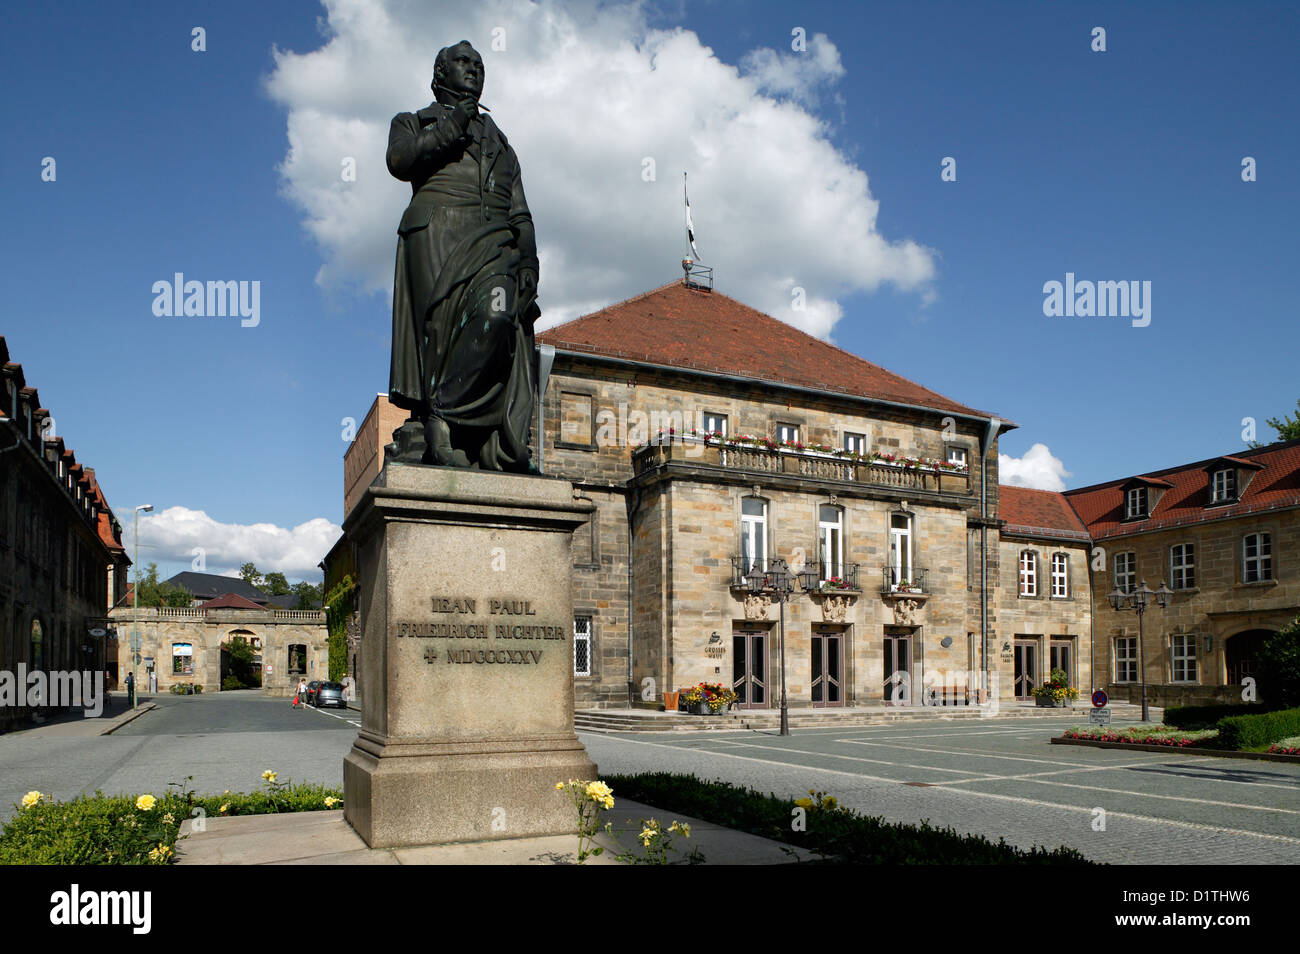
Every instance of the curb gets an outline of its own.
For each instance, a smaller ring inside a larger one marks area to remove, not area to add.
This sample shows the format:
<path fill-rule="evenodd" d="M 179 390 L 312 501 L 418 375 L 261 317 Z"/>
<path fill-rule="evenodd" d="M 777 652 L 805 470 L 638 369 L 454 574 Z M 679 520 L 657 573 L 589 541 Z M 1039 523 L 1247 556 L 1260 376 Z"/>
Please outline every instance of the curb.
<path fill-rule="evenodd" d="M 121 719 L 99 733 L 100 736 L 111 734 L 123 726 L 128 724 L 147 712 L 153 710 L 157 706 L 152 702 L 142 704 L 127 717 L 118 717 Z"/>
<path fill-rule="evenodd" d="M 1054 737 L 1049 741 L 1053 744 L 1078 745 L 1092 747 L 1166 753 L 1184 753 L 1189 755 L 1273 761 L 1300 765 L 1300 756 L 1296 756 L 1273 753 L 1261 753 L 1206 749 L 1193 746 L 1185 747 L 1131 743 L 1108 742 L 1097 740 L 1073 739 Z"/>

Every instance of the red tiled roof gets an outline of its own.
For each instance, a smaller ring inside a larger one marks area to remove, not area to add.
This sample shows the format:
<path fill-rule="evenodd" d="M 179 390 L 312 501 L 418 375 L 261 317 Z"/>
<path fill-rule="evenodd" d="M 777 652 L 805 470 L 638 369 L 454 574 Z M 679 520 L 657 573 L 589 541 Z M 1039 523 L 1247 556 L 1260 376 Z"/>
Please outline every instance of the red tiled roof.
<path fill-rule="evenodd" d="M 229 608 L 236 609 L 246 609 L 263 610 L 267 608 L 234 593 L 227 593 L 200 604 L 198 608 L 205 609 Z"/>
<path fill-rule="evenodd" d="M 1243 491 L 1239 502 L 1226 506 L 1210 506 L 1209 465 L 1228 458 L 1218 457 L 1156 472 L 1150 476 L 1159 476 L 1172 485 L 1161 496 L 1150 516 L 1145 520 L 1125 521 L 1123 486 L 1130 478 L 1064 492 L 1066 497 L 1095 539 L 1202 522 L 1284 507 L 1300 506 L 1300 441 L 1290 441 L 1235 454 L 1231 459 L 1246 466 L 1261 465 Z"/>
<path fill-rule="evenodd" d="M 741 377 L 833 393 L 839 393 L 985 418 L 990 414 L 963 405 L 715 291 L 693 289 L 677 281 L 538 334 L 537 340 L 563 351 L 591 354 L 640 363 Z"/>
<path fill-rule="evenodd" d="M 999 484 L 999 516 L 1006 524 L 1003 532 L 1010 533 L 1020 532 L 1034 535 L 1063 536 L 1075 539 L 1088 539 L 1087 529 L 1062 493 Z"/>

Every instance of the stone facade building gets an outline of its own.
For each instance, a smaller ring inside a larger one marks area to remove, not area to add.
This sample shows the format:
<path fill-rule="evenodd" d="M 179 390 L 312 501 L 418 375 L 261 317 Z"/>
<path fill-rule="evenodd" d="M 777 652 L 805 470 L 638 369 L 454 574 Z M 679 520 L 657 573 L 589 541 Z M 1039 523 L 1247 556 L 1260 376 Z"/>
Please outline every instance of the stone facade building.
<path fill-rule="evenodd" d="M 290 610 L 259 604 L 235 593 L 228 593 L 192 607 L 154 607 L 134 609 L 128 599 L 111 611 L 112 621 L 121 634 L 130 634 L 137 611 L 142 642 L 141 661 L 136 670 L 141 692 L 148 690 L 151 673 L 156 679 L 157 691 L 166 693 L 175 684 L 201 685 L 204 691 L 219 691 L 226 672 L 221 650 L 231 639 L 242 639 L 252 646 L 265 695 L 291 696 L 299 680 L 328 680 L 328 663 L 323 612 L 315 610 Z M 129 654 L 124 654 L 125 672 L 130 670 Z"/>
<path fill-rule="evenodd" d="M 80 464 L 62 438 L 50 435 L 50 412 L 42 406 L 37 390 L 27 384 L 21 365 L 11 362 L 5 339 L 0 337 L 0 620 L 0 671 L 15 673 L 20 664 L 28 671 L 103 672 L 114 654 L 114 634 L 104 619 L 111 603 L 125 590 L 128 560 L 121 544 L 121 529 L 92 470 Z M 4 706 L 0 708 L 0 730 L 20 724 L 38 714 L 25 706 Z"/>
<path fill-rule="evenodd" d="M 1150 703 L 1157 706 L 1243 700 L 1261 642 L 1300 614 L 1300 473 L 1300 441 L 1289 441 L 1066 492 L 1065 497 L 1087 526 L 1095 548 L 1090 563 L 1094 599 L 1096 668 L 1114 696 L 1138 701 L 1144 671 Z M 1106 596 L 1115 588 L 1127 591 L 1145 582 L 1153 590 L 1163 582 L 1174 592 L 1165 610 L 1152 603 L 1144 614 L 1140 640 L 1137 614 L 1132 609 L 1113 610 Z"/>

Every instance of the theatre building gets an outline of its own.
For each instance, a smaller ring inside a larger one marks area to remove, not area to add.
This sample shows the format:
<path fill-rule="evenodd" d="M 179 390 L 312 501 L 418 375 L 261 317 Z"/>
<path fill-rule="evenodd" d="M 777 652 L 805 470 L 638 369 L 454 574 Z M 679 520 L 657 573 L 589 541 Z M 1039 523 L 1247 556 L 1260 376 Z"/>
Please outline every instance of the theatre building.
<path fill-rule="evenodd" d="M 1260 644 L 1300 614 L 1300 443 L 1292 440 L 1066 492 L 1065 496 L 1086 525 L 1096 550 L 1090 562 L 1095 616 L 1095 647 L 1098 682 L 1107 684 L 1113 697 L 1138 701 L 1144 673 L 1150 703 L 1157 706 L 1241 701 L 1254 675 Z M 1137 613 L 1126 605 L 1115 611 L 1106 596 L 1116 589 L 1128 594 L 1145 583 L 1152 591 L 1165 584 L 1171 591 L 1164 609 L 1152 598 L 1139 625 Z"/>
<path fill-rule="evenodd" d="M 793 594 L 784 605 L 786 678 L 791 707 L 832 707 L 965 700 L 988 684 L 1002 699 L 1013 699 L 1012 657 L 996 641 L 999 551 L 997 438 L 1013 425 L 916 384 L 710 289 L 679 281 L 539 334 L 549 376 L 544 397 L 544 471 L 570 480 L 597 506 L 593 521 L 574 537 L 576 694 L 578 707 L 658 703 L 662 692 L 706 681 L 734 686 L 745 708 L 779 706 L 782 604 L 772 586 L 778 559 L 797 575 Z M 1034 623 L 1045 654 L 1034 665 L 1045 666 L 1058 628 Z M 1052 538 L 1043 558 L 1079 542 Z M 1082 576 L 1073 592 L 1087 605 L 1087 581 Z M 1071 620 L 1069 637 L 1077 640 L 1082 622 Z"/>

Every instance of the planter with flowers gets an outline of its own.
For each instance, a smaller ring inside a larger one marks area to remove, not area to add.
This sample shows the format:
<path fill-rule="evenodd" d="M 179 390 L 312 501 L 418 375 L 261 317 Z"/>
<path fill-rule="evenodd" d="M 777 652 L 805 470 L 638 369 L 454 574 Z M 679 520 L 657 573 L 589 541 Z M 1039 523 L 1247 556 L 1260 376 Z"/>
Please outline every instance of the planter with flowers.
<path fill-rule="evenodd" d="M 1050 678 L 1046 683 L 1031 690 L 1031 694 L 1035 697 L 1037 707 L 1065 707 L 1070 702 L 1078 698 L 1078 689 L 1068 685 L 1068 675 L 1064 670 L 1058 667 L 1051 670 Z"/>
<path fill-rule="evenodd" d="M 722 715 L 738 698 L 737 694 L 732 690 L 719 684 L 702 682 L 680 692 L 678 707 L 689 713 L 705 715 Z"/>

